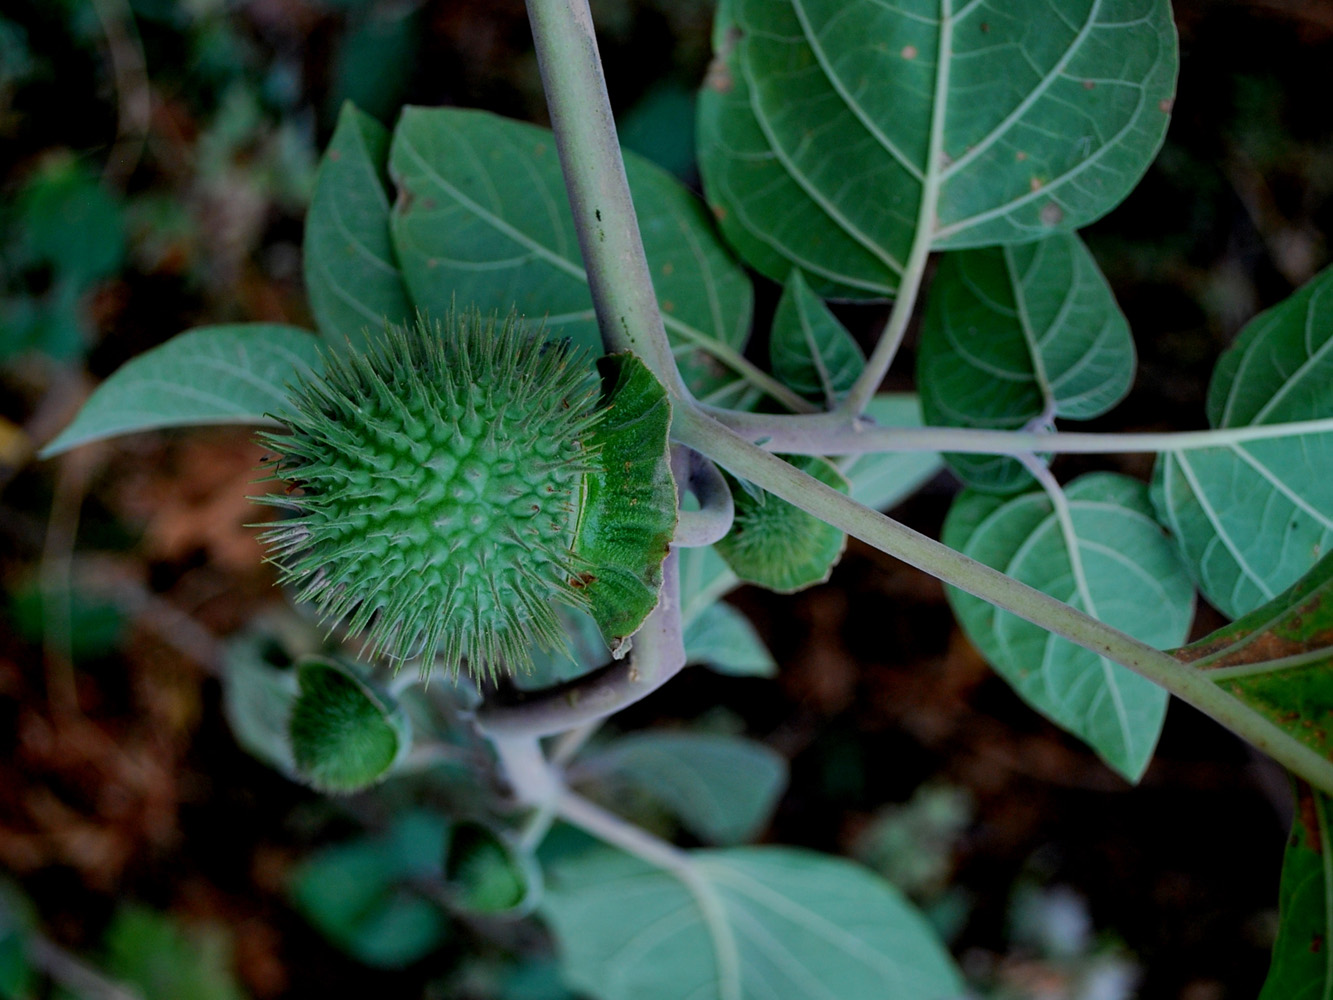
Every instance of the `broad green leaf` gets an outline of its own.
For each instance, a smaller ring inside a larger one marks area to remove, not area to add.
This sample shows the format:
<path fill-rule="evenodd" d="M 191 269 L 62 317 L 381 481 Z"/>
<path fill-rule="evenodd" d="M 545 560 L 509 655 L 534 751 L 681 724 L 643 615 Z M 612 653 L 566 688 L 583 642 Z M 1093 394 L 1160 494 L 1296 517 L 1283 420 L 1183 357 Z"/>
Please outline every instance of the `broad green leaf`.
<path fill-rule="evenodd" d="M 1071 232 L 1115 207 L 1142 175 L 1164 136 L 1174 91 L 1176 42 L 1168 0 L 903 0 L 730 0 L 719 9 L 714 38 L 717 55 L 700 95 L 700 161 L 706 192 L 727 238 L 754 267 L 778 281 L 798 266 L 821 295 L 879 297 L 895 293 L 923 218 L 933 231 L 920 235 L 938 250 L 1027 242 L 1055 232 Z"/>
<path fill-rule="evenodd" d="M 1186 637 L 1192 616 L 1194 589 L 1184 566 L 1154 520 L 1144 485 L 1117 474 L 1091 473 L 1064 488 L 1069 515 L 1066 526 L 1044 491 L 1005 498 L 967 491 L 955 502 L 944 525 L 943 540 L 951 547 L 1067 603 L 1151 645 L 1164 648 L 1179 644 Z M 1110 766 L 1135 782 L 1148 765 L 1164 719 L 1168 694 L 1163 689 L 1131 671 L 976 598 L 951 588 L 948 595 L 962 626 L 986 658 L 1032 707 L 1088 743 Z"/>
<path fill-rule="evenodd" d="M 389 165 L 400 190 L 391 221 L 398 258 L 415 306 L 442 316 L 454 299 L 486 309 L 514 309 L 534 322 L 544 322 L 549 335 L 568 338 L 601 354 L 601 343 L 553 138 L 548 130 L 472 110 L 407 108 L 394 134 Z M 727 365 L 738 360 L 750 327 L 752 294 L 748 278 L 719 242 L 703 205 L 670 175 L 639 157 L 628 155 L 626 164 L 646 251 L 670 339 L 688 385 L 701 398 L 738 381 Z"/>
<path fill-rule="evenodd" d="M 400 968 L 415 962 L 441 944 L 448 932 L 447 920 L 439 907 L 418 894 L 411 886 L 422 879 L 439 878 L 448 824 L 434 813 L 414 812 L 399 816 L 386 835 L 351 841 L 321 850 L 303 862 L 296 871 L 289 891 L 296 906 L 328 938 L 361 962 L 378 968 Z"/>
<path fill-rule="evenodd" d="M 1172 533 L 1206 598 L 1229 617 L 1239 617 L 1276 596 L 1306 573 L 1331 547 L 1333 531 L 1333 431 L 1292 434 L 1162 454 L 1155 470 L 1152 495 L 1159 517 Z M 1288 299 L 1252 320 L 1217 364 L 1208 397 L 1208 420 L 1213 428 L 1239 428 L 1333 417 L 1333 268 L 1322 272 Z"/>
<path fill-rule="evenodd" d="M 684 643 L 687 662 L 702 663 L 720 673 L 738 676 L 773 677 L 777 671 L 777 664 L 749 619 L 734 607 L 719 600 L 706 606 L 691 619 L 684 629 Z"/>
<path fill-rule="evenodd" d="M 867 870 L 838 859 L 792 849 L 742 848 L 696 852 L 683 856 L 681 878 L 609 849 L 595 849 L 556 865 L 549 872 L 543 913 L 555 933 L 567 983 L 595 1000 L 951 1000 L 963 995 L 963 984 L 950 959 L 921 916 L 895 890 Z"/>
<path fill-rule="evenodd" d="M 320 164 L 305 227 L 304 254 L 305 279 L 312 309 L 319 328 L 336 348 L 363 346 L 368 330 L 373 337 L 388 323 L 403 324 L 411 322 L 415 312 L 400 274 L 390 234 L 390 203 L 387 172 L 389 133 L 382 125 L 350 104 L 343 105 L 338 124 Z"/>
<path fill-rule="evenodd" d="M 660 731 L 634 734 L 618 739 L 603 750 L 582 760 L 579 772 L 610 783 L 612 789 L 626 785 L 645 794 L 670 809 L 690 831 L 709 844 L 730 845 L 754 839 L 768 823 L 787 782 L 787 761 L 765 745 L 739 737 L 713 733 Z"/>
<path fill-rule="evenodd" d="M 743 488 L 742 484 L 728 477 L 735 503 L 735 518 L 730 532 L 714 546 L 740 580 L 782 593 L 791 593 L 827 580 L 846 547 L 846 534 L 813 515 L 762 490 Z M 816 456 L 784 456 L 792 465 L 827 485 L 846 493 L 850 488 L 845 478 L 831 462 Z"/>
<path fill-rule="evenodd" d="M 590 567 L 577 582 L 589 600 L 589 610 L 614 654 L 637 629 L 657 603 L 662 582 L 662 564 L 668 552 L 677 521 L 676 492 L 667 453 L 671 409 L 664 388 L 643 362 L 630 353 L 601 357 L 597 363 L 603 379 L 604 415 L 591 434 L 590 450 L 598 457 L 594 469 L 585 479 L 584 497 L 571 551 L 576 559 Z"/>
<path fill-rule="evenodd" d="M 1176 657 L 1206 670 L 1210 678 L 1235 697 L 1264 715 L 1288 736 L 1328 758 L 1333 758 L 1333 743 L 1329 730 L 1333 701 L 1333 553 L 1328 554 L 1296 584 L 1270 602 L 1177 652 Z"/>
<path fill-rule="evenodd" d="M 286 384 L 322 366 L 317 337 L 307 331 L 277 324 L 254 323 L 203 327 L 182 334 L 126 363 L 97 388 L 71 424 L 40 453 L 46 458 L 80 445 L 126 433 L 172 427 L 225 424 L 272 424 L 269 414 L 281 413 L 287 405 Z"/>
<path fill-rule="evenodd" d="M 799 270 L 792 270 L 775 313 L 770 336 L 770 364 L 773 374 L 801 395 L 834 408 L 850 389 L 865 366 L 865 359 L 859 346 L 841 323 L 809 288 Z"/>
<path fill-rule="evenodd" d="M 852 499 L 873 509 L 886 510 L 901 502 L 934 476 L 942 467 L 942 460 L 937 453 L 904 451 L 852 456 L 839 461 L 840 470 L 850 483 Z M 880 394 L 872 398 L 864 412 L 882 427 L 920 427 L 923 422 L 918 398 L 912 394 Z"/>
<path fill-rule="evenodd" d="M 1327 1000 L 1333 993 L 1333 866 L 1333 804 L 1327 795 L 1298 782 L 1296 812 L 1284 860 L 1280 888 L 1280 925 L 1270 968 L 1259 1000 Z"/>
<path fill-rule="evenodd" d="M 1088 419 L 1106 412 L 1128 392 L 1135 369 L 1135 350 L 1129 327 L 1096 263 L 1076 234 L 1060 234 L 1033 243 L 944 254 L 933 282 L 922 326 L 917 372 L 925 421 L 932 425 L 1010 430 L 1034 426 L 1050 426 L 1055 418 Z M 1031 483 L 1031 476 L 1016 459 L 1002 456 L 950 454 L 947 461 L 969 486 L 1006 493 Z"/>
<path fill-rule="evenodd" d="M 113 981 L 126 984 L 146 1000 L 242 1000 L 244 994 L 237 984 L 233 967 L 231 938 L 225 929 L 217 925 L 183 927 L 169 916 L 131 904 L 119 910 L 106 931 L 106 972 Z"/>

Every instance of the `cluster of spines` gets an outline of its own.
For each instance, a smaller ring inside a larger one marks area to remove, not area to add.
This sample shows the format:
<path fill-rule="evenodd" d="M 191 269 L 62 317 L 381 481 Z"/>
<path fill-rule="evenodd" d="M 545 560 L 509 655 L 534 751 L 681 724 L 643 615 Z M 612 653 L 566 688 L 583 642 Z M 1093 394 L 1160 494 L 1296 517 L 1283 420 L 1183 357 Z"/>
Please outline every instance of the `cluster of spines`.
<path fill-rule="evenodd" d="M 465 662 L 472 671 L 524 668 L 532 644 L 554 649 L 565 641 L 550 601 L 582 606 L 584 598 L 572 583 L 585 568 L 570 550 L 585 476 L 594 457 L 586 442 L 597 417 L 591 366 L 562 346 L 524 334 L 514 316 L 502 321 L 473 312 L 451 315 L 443 325 L 419 321 L 414 327 L 392 327 L 364 354 L 328 355 L 324 374 L 293 389 L 287 435 L 264 435 L 263 441 L 280 454 L 271 471 L 297 492 L 263 498 L 298 513 L 261 535 L 299 600 L 313 602 L 325 622 L 344 621 L 351 635 L 366 634 L 368 654 L 420 659 L 425 672 L 437 659 L 454 671 Z"/>

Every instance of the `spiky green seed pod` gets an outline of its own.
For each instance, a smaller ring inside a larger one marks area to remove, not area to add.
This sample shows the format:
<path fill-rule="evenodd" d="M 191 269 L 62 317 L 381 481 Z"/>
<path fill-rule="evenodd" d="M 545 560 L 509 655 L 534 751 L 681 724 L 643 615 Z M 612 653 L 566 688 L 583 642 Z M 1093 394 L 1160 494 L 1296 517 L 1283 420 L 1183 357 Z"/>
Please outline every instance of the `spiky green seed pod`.
<path fill-rule="evenodd" d="M 522 333 L 514 315 L 502 321 L 473 312 L 451 315 L 442 326 L 421 321 L 409 327 L 392 326 L 367 353 L 328 356 L 324 373 L 293 387 L 287 435 L 264 435 L 265 443 L 279 453 L 272 471 L 292 487 L 292 495 L 264 498 L 298 513 L 261 535 L 300 600 L 314 602 L 323 621 L 343 620 L 352 634 L 366 634 L 370 656 L 420 657 L 424 672 L 438 658 L 453 671 L 465 664 L 474 674 L 526 668 L 532 643 L 551 649 L 564 641 L 551 601 L 582 607 L 587 602 L 575 584 L 587 569 L 572 550 L 592 452 L 587 439 L 597 420 L 595 376 L 587 359 Z"/>

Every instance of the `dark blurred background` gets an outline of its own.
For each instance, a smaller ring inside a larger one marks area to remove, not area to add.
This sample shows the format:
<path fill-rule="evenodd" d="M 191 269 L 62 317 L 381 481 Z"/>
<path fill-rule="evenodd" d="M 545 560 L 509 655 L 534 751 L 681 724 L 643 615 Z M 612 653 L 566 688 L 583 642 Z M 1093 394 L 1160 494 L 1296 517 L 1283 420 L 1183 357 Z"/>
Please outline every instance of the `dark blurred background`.
<path fill-rule="evenodd" d="M 390 123 L 401 103 L 468 105 L 543 123 L 546 115 L 520 0 L 5 0 L 0 25 L 0 858 L 11 912 L 31 906 L 50 967 L 69 992 L 42 985 L 34 996 L 76 995 L 83 963 L 136 985 L 146 998 L 303 998 L 375 988 L 384 996 L 561 1000 L 538 936 L 518 943 L 461 927 L 430 957 L 393 972 L 367 967 L 319 935 L 289 901 L 291 872 L 313 849 L 354 825 L 348 813 L 287 782 L 238 750 L 219 711 L 220 643 L 280 600 L 247 522 L 260 451 L 243 431 L 137 435 L 39 463 L 32 453 L 66 422 L 93 385 L 129 358 L 196 324 L 259 319 L 311 325 L 301 285 L 301 226 L 319 152 L 345 99 Z M 959 635 L 936 581 L 854 543 L 828 586 L 787 598 L 746 590 L 733 595 L 780 656 L 776 683 L 691 672 L 622 720 L 626 726 L 706 717 L 764 740 L 791 758 L 794 778 L 767 839 L 851 855 L 875 867 L 914 897 L 949 940 L 979 995 L 1000 1000 L 1254 1000 L 1276 928 L 1276 885 L 1291 806 L 1284 776 L 1272 765 L 1188 708 L 1173 704 L 1157 759 L 1138 788 L 1129 788 L 1085 749 L 1025 708 Z M 1314 0 L 1177 0 L 1183 64 L 1171 129 L 1160 157 L 1127 203 L 1085 233 L 1133 326 L 1142 364 L 1133 395 L 1097 427 L 1134 430 L 1199 428 L 1211 365 L 1243 324 L 1325 266 L 1333 223 L 1333 4 Z M 602 0 L 593 4 L 623 141 L 693 183 L 692 91 L 710 60 L 708 0 Z M 955 484 L 943 475 L 895 513 L 921 530 L 937 531 Z M 871 329 L 876 309 L 839 309 L 852 330 Z M 1110 466 L 1146 478 L 1150 458 L 1110 459 Z M 1092 466 L 1083 458 L 1057 461 L 1062 478 Z M 1201 635 L 1221 620 L 1202 606 L 1196 627 Z M 5 984 L 4 922 L 0 920 L 0 996 Z M 760 283 L 760 316 L 776 297 Z M 907 388 L 910 357 L 892 379 Z"/>

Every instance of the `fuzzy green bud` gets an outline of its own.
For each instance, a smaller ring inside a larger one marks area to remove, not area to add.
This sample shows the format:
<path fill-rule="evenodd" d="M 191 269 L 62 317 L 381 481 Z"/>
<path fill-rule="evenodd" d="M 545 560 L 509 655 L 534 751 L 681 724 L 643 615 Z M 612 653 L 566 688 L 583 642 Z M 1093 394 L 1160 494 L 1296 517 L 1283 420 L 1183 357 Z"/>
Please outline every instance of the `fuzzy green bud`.
<path fill-rule="evenodd" d="M 314 788 L 331 793 L 352 793 L 382 780 L 411 746 L 411 730 L 406 715 L 386 694 L 372 687 L 352 669 L 332 660 L 311 657 L 301 662 L 297 668 L 299 691 L 291 707 L 288 730 L 293 760 L 298 774 Z"/>

